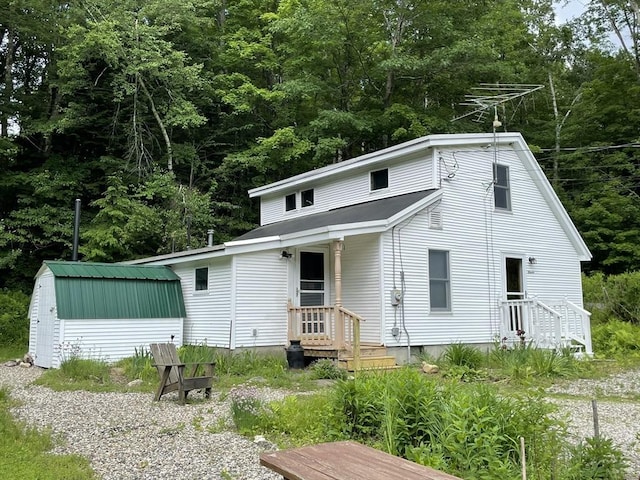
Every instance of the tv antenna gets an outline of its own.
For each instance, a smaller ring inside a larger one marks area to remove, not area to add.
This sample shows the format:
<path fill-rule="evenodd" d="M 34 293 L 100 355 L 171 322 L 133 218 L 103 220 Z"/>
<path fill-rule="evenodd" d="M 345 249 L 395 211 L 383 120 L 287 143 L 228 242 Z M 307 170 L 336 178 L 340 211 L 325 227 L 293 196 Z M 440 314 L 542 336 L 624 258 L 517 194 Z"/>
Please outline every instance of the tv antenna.
<path fill-rule="evenodd" d="M 519 99 L 516 110 L 523 101 L 525 96 L 543 88 L 545 85 L 529 84 L 516 84 L 484 83 L 477 87 L 471 88 L 475 93 L 465 95 L 465 101 L 459 105 L 472 107 L 471 111 L 451 119 L 454 121 L 471 116 L 475 116 L 473 121 L 478 122 L 482 122 L 490 111 L 497 112 L 497 107 L 511 101 Z"/>

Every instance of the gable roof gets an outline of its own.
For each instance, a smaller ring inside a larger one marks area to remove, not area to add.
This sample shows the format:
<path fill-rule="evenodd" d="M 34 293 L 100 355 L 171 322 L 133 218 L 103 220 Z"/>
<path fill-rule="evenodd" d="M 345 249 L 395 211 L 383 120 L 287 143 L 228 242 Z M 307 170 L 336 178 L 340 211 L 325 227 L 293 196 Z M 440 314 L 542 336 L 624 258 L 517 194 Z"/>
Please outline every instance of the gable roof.
<path fill-rule="evenodd" d="M 186 311 L 179 278 L 170 268 L 162 266 L 132 265 L 57 261 L 45 261 L 38 275 L 49 269 L 55 278 L 56 307 L 58 319 L 139 319 L 162 318 L 186 318 Z"/>
<path fill-rule="evenodd" d="M 288 234 L 312 230 L 333 225 L 340 225 L 355 224 L 388 219 L 436 192 L 436 188 L 380 199 L 344 207 L 337 208 L 327 211 L 278 222 L 259 227 L 235 239 L 234 242 L 261 238 L 266 237 L 280 236 Z"/>

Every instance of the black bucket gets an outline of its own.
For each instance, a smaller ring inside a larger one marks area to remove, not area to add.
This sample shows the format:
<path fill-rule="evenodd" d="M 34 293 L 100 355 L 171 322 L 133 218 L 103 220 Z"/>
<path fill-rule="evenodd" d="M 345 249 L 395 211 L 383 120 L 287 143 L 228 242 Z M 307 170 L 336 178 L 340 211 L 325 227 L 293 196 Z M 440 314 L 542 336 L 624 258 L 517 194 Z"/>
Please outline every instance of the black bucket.
<path fill-rule="evenodd" d="M 304 353 L 304 349 L 300 344 L 300 340 L 290 340 L 290 346 L 286 348 L 286 353 L 288 365 L 289 369 L 303 369 L 305 366 Z"/>

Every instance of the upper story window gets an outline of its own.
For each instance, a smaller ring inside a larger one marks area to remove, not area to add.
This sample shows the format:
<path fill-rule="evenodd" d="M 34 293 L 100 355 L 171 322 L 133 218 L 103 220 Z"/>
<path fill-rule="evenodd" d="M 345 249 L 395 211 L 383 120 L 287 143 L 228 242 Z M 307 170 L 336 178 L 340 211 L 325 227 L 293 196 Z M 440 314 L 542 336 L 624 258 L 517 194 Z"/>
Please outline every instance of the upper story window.
<path fill-rule="evenodd" d="M 204 291 L 208 290 L 208 267 L 201 268 L 195 268 L 195 291 Z"/>
<path fill-rule="evenodd" d="M 371 191 L 373 191 L 388 188 L 388 169 L 382 169 L 384 170 L 379 170 L 371 172 L 370 177 L 370 185 Z"/>
<path fill-rule="evenodd" d="M 288 195 L 285 198 L 285 210 L 288 211 L 294 210 L 297 208 L 296 205 L 296 195 L 297 194 L 293 193 Z"/>
<path fill-rule="evenodd" d="M 494 202 L 495 208 L 507 210 L 511 210 L 510 193 L 509 166 L 494 164 L 493 174 L 494 176 Z"/>
<path fill-rule="evenodd" d="M 450 271 L 449 252 L 441 250 L 429 250 L 429 263 L 428 267 L 429 273 L 429 283 L 430 305 L 431 311 L 451 311 L 451 298 Z"/>
<path fill-rule="evenodd" d="M 301 206 L 302 208 L 306 207 L 311 206 L 314 204 L 314 191 L 313 189 L 309 189 L 301 192 Z"/>
<path fill-rule="evenodd" d="M 308 207 L 314 205 L 314 189 L 308 189 L 303 191 L 292 193 L 285 197 L 285 211 L 292 211 L 298 209 L 298 197 L 300 202 L 300 207 L 303 208 Z"/>

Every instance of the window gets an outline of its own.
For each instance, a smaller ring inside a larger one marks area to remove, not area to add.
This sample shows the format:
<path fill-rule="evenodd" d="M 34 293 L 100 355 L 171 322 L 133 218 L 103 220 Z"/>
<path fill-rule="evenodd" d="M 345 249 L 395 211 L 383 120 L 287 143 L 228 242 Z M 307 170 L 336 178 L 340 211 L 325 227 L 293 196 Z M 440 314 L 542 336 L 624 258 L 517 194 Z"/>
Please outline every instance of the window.
<path fill-rule="evenodd" d="M 370 173 L 371 183 L 371 191 L 373 191 L 388 188 L 388 169 L 384 169 L 382 170 L 374 171 Z"/>
<path fill-rule="evenodd" d="M 202 268 L 195 268 L 195 291 L 204 291 L 208 290 L 208 267 Z"/>
<path fill-rule="evenodd" d="M 510 197 L 509 166 L 494 164 L 494 203 L 495 207 L 500 209 L 511 210 Z"/>
<path fill-rule="evenodd" d="M 314 203 L 314 191 L 313 189 L 309 189 L 301 192 L 301 205 L 304 209 L 304 207 L 312 206 Z"/>
<path fill-rule="evenodd" d="M 296 208 L 296 195 L 297 194 L 293 193 L 288 195 L 285 198 L 285 210 L 288 211 L 295 210 Z"/>
<path fill-rule="evenodd" d="M 450 277 L 449 260 L 449 252 L 440 250 L 429 250 L 429 277 L 430 299 L 430 305 L 431 311 L 451 311 Z"/>

